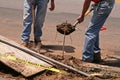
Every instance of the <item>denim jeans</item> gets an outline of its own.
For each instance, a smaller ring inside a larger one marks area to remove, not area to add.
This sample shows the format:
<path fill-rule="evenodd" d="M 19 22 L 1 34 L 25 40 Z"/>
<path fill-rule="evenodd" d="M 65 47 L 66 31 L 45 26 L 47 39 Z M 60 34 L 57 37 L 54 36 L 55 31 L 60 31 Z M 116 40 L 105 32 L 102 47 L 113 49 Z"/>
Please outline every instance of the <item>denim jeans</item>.
<path fill-rule="evenodd" d="M 36 11 L 35 16 L 36 14 L 35 23 L 34 36 L 35 40 L 40 41 L 40 37 L 42 36 L 42 29 L 44 22 L 46 14 L 47 8 L 47 4 L 49 0 L 36 0 L 36 6 L 37 4 L 36 9 Z M 33 21 L 32 12 L 32 4 L 33 4 L 35 0 L 25 0 L 24 2 L 24 6 L 23 21 L 23 31 L 21 35 L 21 39 L 25 42 L 29 42 L 31 31 L 32 27 L 31 26 Z"/>
<path fill-rule="evenodd" d="M 87 61 L 93 61 L 94 59 L 94 55 L 95 53 L 99 53 L 100 52 L 99 43 L 99 35 L 100 29 L 104 24 L 110 13 L 113 8 L 114 2 L 114 0 L 110 0 L 109 5 L 107 1 L 108 0 L 102 0 L 102 1 L 95 6 L 94 5 L 94 10 L 93 15 L 89 24 L 86 30 L 85 36 L 85 40 L 84 44 L 83 53 L 82 60 Z"/>

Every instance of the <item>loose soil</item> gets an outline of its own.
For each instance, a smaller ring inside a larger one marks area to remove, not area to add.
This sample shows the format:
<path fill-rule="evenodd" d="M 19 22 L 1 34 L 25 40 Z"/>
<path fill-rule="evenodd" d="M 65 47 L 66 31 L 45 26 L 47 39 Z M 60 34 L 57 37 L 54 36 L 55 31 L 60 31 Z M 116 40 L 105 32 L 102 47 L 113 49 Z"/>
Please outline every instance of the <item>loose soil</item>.
<path fill-rule="evenodd" d="M 4 64 L 2 63 L 0 63 L 0 78 L 2 78 L 6 80 L 8 79 L 9 80 L 120 80 L 120 73 L 111 71 L 108 71 L 104 69 L 96 68 L 87 66 L 83 66 L 84 63 L 85 65 L 85 63 L 81 61 L 81 60 L 69 55 L 64 55 L 64 59 L 62 59 L 61 55 L 57 55 L 49 52 L 44 52 L 46 53 L 42 53 L 42 54 L 51 58 L 58 61 L 70 66 L 71 66 L 79 70 L 87 73 L 90 74 L 96 73 L 103 74 L 102 76 L 96 77 L 91 77 L 91 78 L 83 76 L 83 75 L 77 73 L 64 68 L 60 66 L 53 66 L 56 68 L 61 70 L 65 70 L 67 73 L 68 74 L 63 74 L 54 72 L 47 70 L 44 71 L 30 77 L 26 78 L 19 73 L 10 68 Z M 100 63 L 103 64 L 109 64 L 109 62 L 102 62 L 104 63 Z M 31 50 L 31 47 L 30 48 Z"/>

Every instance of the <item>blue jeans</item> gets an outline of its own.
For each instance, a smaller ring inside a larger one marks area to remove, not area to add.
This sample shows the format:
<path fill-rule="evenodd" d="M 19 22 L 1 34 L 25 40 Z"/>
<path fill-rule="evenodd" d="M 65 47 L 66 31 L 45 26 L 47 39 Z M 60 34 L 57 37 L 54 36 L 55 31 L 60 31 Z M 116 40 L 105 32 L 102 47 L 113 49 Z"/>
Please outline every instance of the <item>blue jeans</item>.
<path fill-rule="evenodd" d="M 35 23 L 34 34 L 34 38 L 36 41 L 40 41 L 40 37 L 42 36 L 42 29 L 45 18 L 46 13 L 47 9 L 47 4 L 49 0 L 36 0 L 37 2 L 36 3 L 37 7 L 36 5 L 36 11 L 35 16 L 36 14 Z M 24 2 L 24 6 L 23 21 L 23 31 L 21 37 L 21 39 L 25 42 L 29 42 L 31 31 L 32 27 L 31 26 L 33 21 L 32 12 L 32 4 L 33 4 L 35 0 L 25 0 Z"/>
<path fill-rule="evenodd" d="M 99 35 L 100 29 L 104 24 L 110 13 L 113 8 L 114 2 L 114 0 L 110 0 L 110 3 L 108 4 L 107 0 L 101 0 L 103 1 L 95 5 L 97 6 L 94 6 L 94 10 L 93 15 L 90 22 L 85 34 L 85 40 L 84 44 L 83 53 L 82 60 L 87 61 L 93 61 L 94 59 L 94 55 L 95 53 L 99 53 L 100 52 L 99 43 Z"/>

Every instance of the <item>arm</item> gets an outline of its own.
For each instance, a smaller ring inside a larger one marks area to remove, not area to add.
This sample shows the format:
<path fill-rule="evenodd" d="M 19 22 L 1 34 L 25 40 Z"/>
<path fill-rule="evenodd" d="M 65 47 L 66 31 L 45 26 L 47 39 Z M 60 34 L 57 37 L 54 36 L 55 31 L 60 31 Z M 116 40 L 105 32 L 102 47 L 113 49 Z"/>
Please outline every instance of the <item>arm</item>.
<path fill-rule="evenodd" d="M 83 9 L 81 15 L 76 19 L 80 22 L 79 23 L 84 21 L 85 14 L 87 11 L 90 5 L 91 1 L 92 0 L 85 0 L 83 7 Z"/>
<path fill-rule="evenodd" d="M 51 0 L 50 2 L 50 6 L 49 10 L 52 11 L 55 9 L 55 5 L 54 0 Z"/>

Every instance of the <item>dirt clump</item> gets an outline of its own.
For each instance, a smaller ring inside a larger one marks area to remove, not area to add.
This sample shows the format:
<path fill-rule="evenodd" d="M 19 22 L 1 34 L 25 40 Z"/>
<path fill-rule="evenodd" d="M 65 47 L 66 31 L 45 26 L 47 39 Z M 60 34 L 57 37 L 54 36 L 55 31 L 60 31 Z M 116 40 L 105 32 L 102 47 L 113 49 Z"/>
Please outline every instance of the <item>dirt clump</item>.
<path fill-rule="evenodd" d="M 57 31 L 62 34 L 67 35 L 68 35 L 74 31 L 75 31 L 75 26 L 74 26 L 70 23 L 64 22 L 56 26 L 57 27 Z"/>

